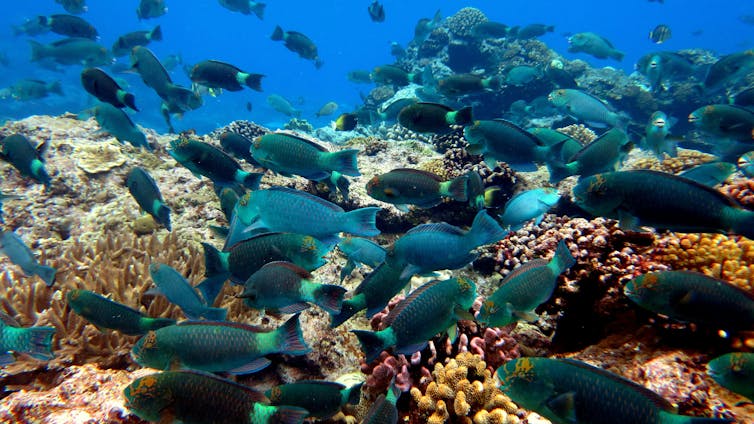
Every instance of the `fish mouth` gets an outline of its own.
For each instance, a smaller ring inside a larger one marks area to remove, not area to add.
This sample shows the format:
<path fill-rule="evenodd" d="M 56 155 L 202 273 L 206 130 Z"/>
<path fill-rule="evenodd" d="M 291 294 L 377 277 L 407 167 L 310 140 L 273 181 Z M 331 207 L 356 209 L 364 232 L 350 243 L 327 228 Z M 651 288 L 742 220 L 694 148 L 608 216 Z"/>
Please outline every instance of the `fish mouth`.
<path fill-rule="evenodd" d="M 688 122 L 691 123 L 695 123 L 698 119 L 695 115 L 691 114 L 688 117 Z"/>
<path fill-rule="evenodd" d="M 656 119 L 653 124 L 658 128 L 663 128 L 666 124 L 665 120 L 663 119 Z"/>

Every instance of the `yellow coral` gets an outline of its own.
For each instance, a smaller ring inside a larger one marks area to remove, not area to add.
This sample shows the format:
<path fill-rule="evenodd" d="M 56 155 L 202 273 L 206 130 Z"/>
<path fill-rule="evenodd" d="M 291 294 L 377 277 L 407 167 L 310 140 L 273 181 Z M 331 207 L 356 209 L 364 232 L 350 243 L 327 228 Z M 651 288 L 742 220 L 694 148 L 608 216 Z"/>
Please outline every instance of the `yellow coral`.
<path fill-rule="evenodd" d="M 710 162 L 715 160 L 715 156 L 705 153 L 693 150 L 679 150 L 677 157 L 671 157 L 666 154 L 662 161 L 652 157 L 638 159 L 632 166 L 633 169 L 648 169 L 671 173 L 678 173 L 704 163 Z"/>
<path fill-rule="evenodd" d="M 586 127 L 582 124 L 573 124 L 561 128 L 557 128 L 557 131 L 568 135 L 581 142 L 585 144 L 592 142 L 597 137 L 596 133 L 592 130 Z"/>

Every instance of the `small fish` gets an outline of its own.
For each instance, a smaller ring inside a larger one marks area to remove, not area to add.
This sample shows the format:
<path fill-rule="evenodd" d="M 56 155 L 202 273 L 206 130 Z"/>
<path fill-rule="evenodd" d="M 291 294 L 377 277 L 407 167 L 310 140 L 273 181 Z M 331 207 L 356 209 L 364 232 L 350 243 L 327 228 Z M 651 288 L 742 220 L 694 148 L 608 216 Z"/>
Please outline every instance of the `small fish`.
<path fill-rule="evenodd" d="M 45 98 L 54 93 L 60 96 L 64 95 L 62 88 L 61 82 L 58 80 L 52 82 L 48 82 L 40 80 L 24 79 L 16 82 L 8 88 L 10 92 L 10 96 L 15 100 L 21 101 L 36 100 Z"/>
<path fill-rule="evenodd" d="M 661 44 L 671 38 L 672 32 L 669 26 L 664 24 L 658 24 L 653 30 L 649 32 L 649 38 L 653 43 L 657 44 Z"/>
<path fill-rule="evenodd" d="M 634 424 L 638 423 L 659 424 L 696 424 L 731 423 L 730 419 L 698 418 L 678 415 L 676 409 L 666 400 L 643 386 L 600 368 L 573 359 L 527 358 L 512 359 L 496 370 L 496 374 L 501 383 L 500 389 L 517 404 L 526 409 L 532 410 L 555 423 L 587 423 Z"/>
<path fill-rule="evenodd" d="M 0 253 L 6 254 L 10 261 L 21 268 L 25 275 L 37 275 L 45 282 L 48 287 L 52 286 L 54 282 L 56 272 L 55 268 L 39 264 L 34 256 L 33 252 L 24 243 L 19 236 L 12 231 L 3 231 L 0 235 Z"/>
<path fill-rule="evenodd" d="M 244 374 L 256 372 L 266 367 L 271 363 L 265 356 L 271 354 L 280 353 L 292 355 L 304 355 L 310 351 L 303 338 L 298 315 L 295 315 L 274 331 L 266 331 L 259 327 L 239 323 L 206 321 L 184 322 L 150 331 L 135 344 L 131 352 L 132 358 L 141 366 L 164 370 L 180 368 L 187 368 L 210 372 L 229 372 L 233 374 Z"/>
<path fill-rule="evenodd" d="M 347 387 L 339 383 L 327 381 L 300 381 L 276 386 L 264 393 L 270 400 L 270 404 L 278 406 L 287 405 L 299 407 L 309 411 L 309 417 L 324 420 L 330 418 L 339 412 L 346 403 L 355 405 L 359 403 L 362 383 Z"/>
<path fill-rule="evenodd" d="M 399 415 L 396 404 L 401 390 L 395 386 L 394 381 L 389 387 L 386 394 L 380 394 L 367 411 L 361 424 L 397 424 L 399 419 Z"/>
<path fill-rule="evenodd" d="M 422 43 L 432 31 L 436 28 L 440 26 L 442 20 L 441 11 L 438 9 L 435 13 L 432 19 L 427 18 L 423 18 L 419 19 L 415 26 L 414 31 L 414 38 L 412 42 L 416 44 Z"/>
<path fill-rule="evenodd" d="M 704 83 L 705 89 L 713 92 L 721 89 L 726 86 L 735 84 L 746 77 L 754 68 L 754 50 L 749 49 L 742 52 L 733 53 L 722 57 L 709 68 Z"/>
<path fill-rule="evenodd" d="M 741 155 L 737 162 L 738 169 L 747 177 L 750 178 L 754 177 L 754 151 L 750 151 Z"/>
<path fill-rule="evenodd" d="M 535 23 L 534 24 L 530 24 L 518 29 L 519 30 L 514 31 L 512 35 L 519 39 L 530 39 L 539 37 L 549 32 L 554 32 L 554 27 L 555 26 Z"/>
<path fill-rule="evenodd" d="M 219 4 L 225 8 L 232 11 L 247 15 L 253 14 L 261 20 L 264 18 L 264 12 L 266 7 L 265 3 L 258 2 L 251 0 L 219 0 Z"/>
<path fill-rule="evenodd" d="M 281 96 L 276 94 L 271 94 L 273 95 L 268 96 L 266 100 L 267 104 L 275 110 L 287 116 L 299 118 L 301 114 L 301 111 L 295 108 L 288 100 Z"/>
<path fill-rule="evenodd" d="M 749 401 L 754 401 L 754 353 L 742 352 L 733 352 L 718 357 L 710 361 L 707 365 L 707 374 L 720 385 L 736 393 L 749 399 Z"/>
<path fill-rule="evenodd" d="M 550 182 L 554 183 L 572 175 L 586 176 L 617 169 L 633 147 L 633 145 L 625 132 L 617 128 L 612 128 L 590 143 L 586 145 L 563 164 L 553 159 L 547 163 L 550 174 Z"/>
<path fill-rule="evenodd" d="M 169 54 L 163 61 L 163 65 L 165 69 L 172 72 L 177 66 L 183 64 L 182 54 Z M 155 37 L 153 41 L 158 41 Z"/>
<path fill-rule="evenodd" d="M 55 0 L 56 3 L 61 4 L 66 11 L 70 13 L 77 14 L 81 14 L 87 11 L 89 9 L 86 5 L 86 0 Z"/>
<path fill-rule="evenodd" d="M 393 268 L 402 268 L 401 279 L 417 274 L 424 274 L 445 269 L 458 269 L 477 259 L 478 253 L 471 252 L 478 247 L 495 242 L 505 237 L 506 233 L 495 220 L 483 210 L 477 213 L 470 229 L 466 231 L 446 223 L 423 224 L 413 228 L 397 240 L 387 249 L 388 253 L 386 260 Z"/>
<path fill-rule="evenodd" d="M 501 224 L 510 231 L 517 231 L 522 228 L 525 223 L 533 219 L 535 220 L 534 224 L 537 225 L 542 221 L 544 214 L 556 204 L 560 200 L 560 195 L 556 189 L 545 187 L 523 191 L 514 196 L 506 203 L 504 211 L 500 218 Z"/>
<path fill-rule="evenodd" d="M 358 123 L 358 115 L 353 113 L 342 113 L 333 123 L 333 128 L 337 131 L 351 131 L 355 129 Z"/>
<path fill-rule="evenodd" d="M 619 61 L 623 61 L 624 53 L 614 48 L 613 44 L 605 38 L 597 34 L 591 32 L 575 33 L 568 38 L 569 46 L 567 51 L 575 53 L 580 52 L 586 53 L 597 58 L 602 59 L 612 58 Z"/>
<path fill-rule="evenodd" d="M 498 89 L 500 85 L 498 78 L 494 77 L 483 78 L 482 76 L 474 74 L 455 74 L 438 80 L 437 83 L 439 92 L 447 96 L 461 96 L 474 93 L 482 92 L 488 89 L 493 90 Z"/>
<path fill-rule="evenodd" d="M 255 139 L 250 149 L 251 154 L 256 161 L 263 167 L 285 176 L 299 175 L 304 178 L 317 181 L 327 178 L 335 171 L 345 175 L 354 176 L 361 175 L 358 169 L 357 159 L 358 149 L 347 149 L 334 152 L 329 152 L 319 144 L 301 137 L 284 133 L 269 133 Z"/>
<path fill-rule="evenodd" d="M 204 176 L 219 185 L 230 185 L 239 184 L 251 190 L 257 189 L 263 174 L 259 173 L 251 173 L 243 170 L 238 162 L 217 147 L 201 141 L 188 138 L 179 138 L 170 143 L 171 149 L 168 153 L 178 162 L 187 168 L 195 175 Z"/>
<path fill-rule="evenodd" d="M 305 409 L 285 406 L 280 407 L 267 405 L 268 400 L 263 394 L 241 384 L 206 373 L 194 371 L 168 371 L 137 378 L 124 389 L 125 406 L 138 417 L 147 421 L 164 423 L 209 424 L 301 424 L 308 413 Z"/>
<path fill-rule="evenodd" d="M 326 242 L 336 239 L 338 233 L 344 232 L 359 236 L 371 237 L 381 233 L 376 227 L 376 215 L 380 208 L 376 207 L 366 207 L 346 212 L 339 206 L 306 192 L 283 187 L 273 187 L 269 189 L 253 191 L 242 198 L 236 206 L 229 236 L 225 243 L 231 245 L 239 239 L 235 238 L 242 233 L 269 231 L 277 231 L 307 234 Z"/>
<path fill-rule="evenodd" d="M 101 128 L 109 133 L 120 142 L 127 141 L 137 147 L 143 147 L 148 150 L 152 150 L 151 146 L 143 132 L 137 128 L 133 122 L 124 111 L 108 103 L 101 103 L 94 107 L 94 115 L 97 122 Z"/>
<path fill-rule="evenodd" d="M 236 297 L 244 299 L 244 303 L 251 308 L 273 310 L 283 313 L 297 313 L 309 307 L 309 303 L 315 304 L 327 312 L 333 314 L 339 313 L 346 289 L 340 286 L 324 284 L 314 281 L 312 276 L 308 271 L 289 262 L 276 261 L 265 264 L 245 281 L 243 292 Z"/>
<path fill-rule="evenodd" d="M 373 0 L 373 2 L 369 5 L 367 10 L 371 20 L 374 22 L 384 22 L 386 18 L 383 5 L 377 0 Z"/>
<path fill-rule="evenodd" d="M 16 358 L 11 352 L 27 354 L 39 360 L 48 360 L 53 358 L 52 347 L 52 338 L 56 331 L 54 327 L 32 327 L 22 328 L 17 321 L 0 310 L 0 368 L 15 362 Z"/>
<path fill-rule="evenodd" d="M 498 161 L 507 163 L 516 171 L 532 171 L 536 170 L 535 162 L 545 162 L 550 154 L 551 147 L 546 145 L 538 138 L 512 122 L 500 119 L 495 120 L 478 120 L 464 129 L 464 136 L 469 144 L 466 150 L 471 154 L 481 154 L 485 162 L 490 169 L 495 169 Z"/>
<path fill-rule="evenodd" d="M 548 96 L 548 100 L 554 105 L 568 114 L 576 118 L 596 127 L 603 127 L 608 126 L 622 128 L 626 126 L 627 117 L 612 110 L 613 109 L 601 100 L 583 91 L 575 89 L 558 89 L 551 92 Z"/>
<path fill-rule="evenodd" d="M 327 116 L 333 114 L 338 108 L 338 104 L 334 102 L 331 101 L 322 106 L 319 111 L 315 114 L 317 116 L 315 117 Z"/>
<path fill-rule="evenodd" d="M 62 65 L 83 65 L 91 67 L 108 65 L 112 63 L 112 59 L 107 48 L 88 38 L 73 37 L 67 38 L 45 45 L 33 40 L 29 40 L 32 49 L 31 62 L 41 62 L 46 60 L 50 60 Z"/>
<path fill-rule="evenodd" d="M 732 284 L 700 273 L 685 271 L 664 271 L 641 275 L 626 283 L 623 291 L 628 298 L 643 308 L 679 321 L 696 323 L 724 330 L 751 330 L 754 326 L 754 296 Z"/>
<path fill-rule="evenodd" d="M 250 151 L 252 147 L 252 142 L 244 136 L 238 133 L 228 131 L 221 134 L 219 138 L 220 144 L 223 150 L 239 159 L 243 159 L 248 163 L 255 166 L 259 166 L 259 164 L 253 157 Z"/>
<path fill-rule="evenodd" d="M 77 16 L 62 14 L 57 14 L 49 16 L 38 16 L 40 25 L 44 26 L 54 33 L 69 37 L 80 37 L 95 40 L 99 38 L 98 32 L 95 27 L 85 20 Z"/>
<path fill-rule="evenodd" d="M 418 73 L 410 73 L 394 65 L 376 66 L 371 74 L 371 80 L 376 83 L 387 85 L 395 85 L 401 87 L 405 86 L 411 83 L 421 84 L 422 80 L 422 75 Z"/>
<path fill-rule="evenodd" d="M 230 64 L 213 60 L 206 60 L 196 64 L 192 69 L 190 75 L 190 79 L 194 82 L 215 89 L 224 89 L 230 91 L 241 91 L 245 86 L 256 91 L 262 91 L 261 84 L 262 74 L 250 73 L 245 72 Z"/>
<path fill-rule="evenodd" d="M 26 19 L 23 24 L 19 25 L 13 25 L 12 30 L 15 36 L 18 36 L 24 34 L 30 36 L 34 36 L 46 33 L 50 31 L 49 27 L 41 24 L 38 18 L 32 19 Z"/>
<path fill-rule="evenodd" d="M 81 73 L 81 82 L 86 91 L 101 101 L 108 103 L 118 108 L 129 107 L 135 111 L 139 110 L 135 104 L 135 96 L 131 93 L 124 91 L 116 81 L 100 68 L 86 68 Z"/>
<path fill-rule="evenodd" d="M 171 231 L 170 218 L 170 209 L 166 206 L 159 189 L 156 183 L 150 174 L 144 169 L 140 167 L 134 167 L 129 172 L 126 179 L 126 185 L 130 192 L 141 208 L 152 216 L 156 221 L 164 226 L 169 231 Z"/>
<path fill-rule="evenodd" d="M 22 175 L 30 177 L 46 186 L 51 185 L 51 180 L 44 166 L 44 160 L 41 155 L 46 147 L 45 143 L 36 148 L 32 144 L 26 137 L 20 134 L 13 134 L 0 139 L 0 158 L 6 161 L 19 171 Z"/>
<path fill-rule="evenodd" d="M 359 83 L 368 84 L 372 83 L 371 75 L 370 71 L 364 70 L 353 70 L 348 72 L 347 77 L 348 80 L 355 83 Z"/>
<path fill-rule="evenodd" d="M 677 152 L 676 143 L 668 137 L 671 125 L 666 114 L 660 111 L 656 111 L 651 115 L 650 119 L 645 128 L 645 136 L 641 143 L 643 147 L 653 152 L 658 159 L 662 159 L 664 154 L 668 154 L 672 157 L 677 157 Z"/>
<path fill-rule="evenodd" d="M 429 208 L 440 204 L 446 198 L 461 202 L 468 201 L 467 187 L 468 175 L 462 175 L 449 181 L 444 181 L 438 176 L 430 172 L 416 169 L 402 168 L 392 170 L 384 174 L 375 176 L 366 183 L 366 193 L 373 198 L 388 203 L 394 204 L 400 210 L 404 212 L 408 211 L 407 205 L 415 205 L 421 208 Z"/>
<path fill-rule="evenodd" d="M 605 173 L 582 178 L 573 189 L 573 196 L 577 205 L 593 215 L 620 220 L 621 228 L 632 229 L 647 226 L 673 231 L 713 233 L 728 232 L 739 234 L 754 239 L 754 211 L 742 209 L 735 201 L 718 191 L 688 179 L 661 172 L 645 170 L 636 170 Z"/>
<path fill-rule="evenodd" d="M 152 294 L 160 294 L 166 297 L 172 303 L 177 305 L 189 319 L 196 320 L 203 317 L 209 320 L 224 320 L 228 311 L 223 308 L 214 308 L 209 306 L 206 300 L 201 298 L 187 280 L 177 271 L 171 267 L 164 264 L 156 263 L 151 263 L 149 269 L 150 275 L 157 289 L 152 289 Z"/>
<path fill-rule="evenodd" d="M 323 63 L 319 56 L 317 47 L 312 40 L 302 33 L 294 31 L 285 31 L 278 25 L 271 36 L 272 41 L 283 41 L 286 48 L 298 54 L 302 58 L 314 61 L 315 66 L 318 70 L 323 64 Z"/>
<path fill-rule="evenodd" d="M 129 54 L 135 46 L 145 46 L 149 44 L 153 41 L 160 41 L 163 39 L 163 35 L 160 24 L 153 28 L 155 29 L 130 32 L 119 37 L 118 38 L 113 45 L 111 50 L 115 56 L 124 56 Z"/>
<path fill-rule="evenodd" d="M 339 249 L 347 258 L 347 264 L 341 269 L 340 278 L 341 283 L 346 276 L 350 275 L 357 263 L 366 265 L 374 269 L 385 260 L 386 252 L 384 248 L 372 241 L 364 238 L 354 237 L 345 237 L 337 245 Z"/>
<path fill-rule="evenodd" d="M 403 108 L 398 115 L 398 121 L 403 127 L 416 132 L 423 133 L 431 133 L 442 134 L 451 131 L 451 125 L 459 125 L 464 126 L 469 125 L 473 122 L 472 111 L 472 107 L 466 107 L 456 110 L 441 104 L 420 102 Z"/>
<path fill-rule="evenodd" d="M 155 18 L 163 15 L 167 13 L 168 9 L 165 0 L 140 0 L 139 6 L 136 10 L 136 13 L 139 20 Z"/>
<path fill-rule="evenodd" d="M 446 332 L 451 336 L 451 343 L 455 340 L 457 320 L 470 319 L 468 310 L 472 305 L 476 296 L 476 286 L 472 281 L 464 278 L 454 278 L 442 281 L 432 281 L 423 285 L 412 292 L 393 309 L 385 320 L 386 328 L 376 332 L 361 330 L 352 330 L 360 342 L 367 363 L 373 362 L 383 350 L 393 348 L 395 354 L 410 355 L 424 348 L 430 339 L 439 333 Z"/>
<path fill-rule="evenodd" d="M 67 303 L 75 313 L 81 316 L 101 330 L 106 329 L 116 330 L 127 335 L 142 335 L 150 331 L 175 324 L 175 320 L 167 318 L 153 318 L 145 316 L 137 310 L 120 303 L 111 300 L 93 292 L 86 290 L 73 289 L 66 294 Z"/>
<path fill-rule="evenodd" d="M 698 165 L 678 174 L 681 177 L 690 179 L 710 187 L 714 187 L 723 183 L 736 171 L 736 165 L 725 162 L 715 161 Z"/>
<path fill-rule="evenodd" d="M 548 300 L 556 287 L 557 277 L 569 268 L 575 264 L 575 260 L 562 239 L 549 263 L 543 259 L 534 259 L 527 262 L 512 271 L 504 279 L 497 290 L 483 301 L 477 320 L 489 327 L 502 327 L 517 321 L 536 321 L 538 317 L 534 310 Z"/>

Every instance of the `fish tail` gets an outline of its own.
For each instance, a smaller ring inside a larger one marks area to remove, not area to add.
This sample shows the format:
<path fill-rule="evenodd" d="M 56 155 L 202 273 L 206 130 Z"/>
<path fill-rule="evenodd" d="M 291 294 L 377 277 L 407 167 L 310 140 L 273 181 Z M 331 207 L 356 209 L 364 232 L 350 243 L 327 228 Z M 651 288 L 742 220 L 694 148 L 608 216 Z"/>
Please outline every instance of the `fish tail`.
<path fill-rule="evenodd" d="M 357 337 L 364 353 L 366 362 L 370 363 L 378 357 L 380 353 L 386 349 L 385 343 L 378 333 L 364 330 L 352 330 L 351 332 Z"/>
<path fill-rule="evenodd" d="M 266 4 L 261 2 L 257 2 L 253 9 L 250 10 L 261 20 L 263 20 L 264 16 L 264 12 L 266 7 Z"/>
<path fill-rule="evenodd" d="M 472 107 L 468 106 L 461 109 L 455 112 L 454 121 L 455 124 L 464 126 L 469 125 L 473 122 Z"/>
<path fill-rule="evenodd" d="M 575 260 L 563 239 L 558 244 L 556 251 L 553 258 L 551 262 L 556 270 L 558 274 L 561 273 L 575 264 Z"/>
<path fill-rule="evenodd" d="M 202 313 L 201 315 L 208 320 L 213 321 L 225 321 L 227 314 L 227 308 L 221 308 L 207 307 Z"/>
<path fill-rule="evenodd" d="M 479 246 L 495 242 L 505 237 L 507 233 L 498 223 L 496 220 L 486 213 L 487 212 L 483 210 L 478 212 L 467 235 L 465 237 L 470 241 L 471 245 L 470 250 Z"/>
<path fill-rule="evenodd" d="M 48 287 L 52 286 L 55 278 L 56 269 L 48 266 L 38 265 L 36 268 L 34 273 L 40 277 L 44 281 Z"/>
<path fill-rule="evenodd" d="M 47 50 L 46 46 L 34 40 L 29 40 L 30 45 L 32 50 L 31 55 L 31 62 L 37 61 L 42 59 L 46 56 Z"/>
<path fill-rule="evenodd" d="M 197 287 L 201 294 L 204 300 L 210 305 L 214 304 L 217 297 L 221 291 L 228 276 L 224 274 L 219 276 L 205 278 Z"/>
<path fill-rule="evenodd" d="M 171 231 L 170 212 L 172 211 L 168 207 L 161 203 L 160 203 L 156 211 L 157 220 L 169 231 Z"/>
<path fill-rule="evenodd" d="M 358 307 L 356 303 L 351 300 L 347 300 L 342 302 L 341 307 L 339 313 L 331 313 L 331 322 L 330 327 L 335 328 L 339 326 L 350 318 L 362 309 Z"/>
<path fill-rule="evenodd" d="M 264 76 L 263 74 L 249 73 L 244 80 L 244 84 L 248 87 L 256 91 L 262 91 L 261 85 L 261 81 Z"/>
<path fill-rule="evenodd" d="M 236 176 L 237 182 L 241 184 L 247 188 L 251 190 L 257 190 L 262 179 L 263 173 L 255 173 L 243 171 L 238 171 Z"/>
<path fill-rule="evenodd" d="M 610 56 L 619 61 L 622 61 L 624 57 L 625 54 L 623 52 L 615 50 Z"/>
<path fill-rule="evenodd" d="M 122 96 L 122 102 L 129 107 L 135 111 L 139 111 L 139 110 L 135 104 L 135 97 L 132 93 L 128 93 L 124 91 L 120 90 L 119 89 L 118 97 L 121 98 Z"/>
<path fill-rule="evenodd" d="M 329 313 L 338 313 L 341 309 L 343 301 L 343 298 L 347 290 L 345 288 L 335 285 L 323 284 L 318 287 L 315 293 L 316 304 Z"/>
<path fill-rule="evenodd" d="M 62 89 L 61 81 L 57 80 L 50 84 L 49 90 L 51 93 L 55 93 L 60 95 L 64 95 L 64 93 Z"/>
<path fill-rule="evenodd" d="M 343 231 L 356 235 L 369 237 L 377 235 L 381 232 L 376 226 L 376 218 L 377 212 L 381 209 L 378 207 L 366 207 L 347 212 L 344 217 L 345 219 L 345 227 Z"/>
<path fill-rule="evenodd" d="M 26 353 L 35 358 L 44 360 L 53 358 L 54 356 L 51 350 L 52 338 L 56 331 L 54 327 L 32 327 L 24 329 L 24 331 L 28 332 L 28 345 L 23 349 L 18 350 Z"/>
<path fill-rule="evenodd" d="M 270 416 L 266 422 L 280 424 L 296 424 L 303 423 L 305 418 L 309 415 L 309 412 L 305 409 L 299 407 L 285 406 L 277 406 L 275 412 Z M 258 416 L 253 411 L 250 418 L 250 422 L 255 422 L 258 420 Z"/>
<path fill-rule="evenodd" d="M 573 175 L 567 165 L 555 159 L 554 159 L 546 163 L 550 176 L 550 182 L 555 183 L 560 181 L 572 175 Z"/>
<path fill-rule="evenodd" d="M 342 390 L 342 397 L 345 403 L 355 405 L 359 403 L 361 395 L 361 389 L 364 383 L 362 382 Z"/>
<path fill-rule="evenodd" d="M 292 355 L 303 355 L 311 351 L 311 348 L 307 346 L 303 336 L 299 320 L 300 313 L 293 316 L 280 327 L 276 331 L 279 337 L 279 352 Z"/>
<path fill-rule="evenodd" d="M 324 155 L 324 165 L 327 170 L 340 172 L 342 174 L 352 176 L 361 176 L 360 172 L 358 169 L 357 159 L 358 149 L 348 149 L 336 152 L 328 153 Z"/>
<path fill-rule="evenodd" d="M 447 186 L 443 186 L 442 195 L 450 197 L 455 201 L 464 202 L 468 201 L 468 195 L 467 191 L 469 175 L 468 174 L 464 174 L 448 182 L 447 181 Z"/>
<path fill-rule="evenodd" d="M 168 326 L 176 324 L 176 320 L 169 318 L 155 318 L 143 317 L 140 321 L 140 325 L 141 329 L 145 332 L 156 330 Z"/>
<path fill-rule="evenodd" d="M 226 277 L 229 275 L 229 271 L 228 267 L 226 254 L 221 252 L 213 246 L 207 243 L 201 243 L 204 248 L 205 262 L 205 277 L 210 278 L 222 275 Z"/>
<path fill-rule="evenodd" d="M 278 25 L 277 25 L 274 30 L 272 36 L 271 34 L 271 39 L 274 41 L 278 41 L 283 40 L 284 36 L 284 33 L 282 28 Z"/>
<path fill-rule="evenodd" d="M 160 24 L 159 26 L 158 24 L 151 32 L 149 37 L 150 41 L 162 41 L 163 37 L 163 35 Z"/>
<path fill-rule="evenodd" d="M 346 263 L 342 269 L 341 268 L 340 278 L 341 283 L 345 278 L 347 276 L 349 276 L 356 266 L 355 262 L 351 259 L 348 259 Z"/>

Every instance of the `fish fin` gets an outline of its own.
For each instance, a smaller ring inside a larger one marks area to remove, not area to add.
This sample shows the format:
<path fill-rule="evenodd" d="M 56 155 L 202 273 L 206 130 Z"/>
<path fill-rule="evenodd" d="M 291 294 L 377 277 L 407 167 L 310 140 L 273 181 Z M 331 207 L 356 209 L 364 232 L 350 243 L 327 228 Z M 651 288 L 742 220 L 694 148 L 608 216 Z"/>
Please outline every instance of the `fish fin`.
<path fill-rule="evenodd" d="M 361 176 L 360 172 L 358 169 L 357 159 L 358 149 L 349 149 L 328 153 L 323 154 L 324 158 L 323 163 L 327 170 L 340 172 L 342 174 L 352 176 Z"/>
<path fill-rule="evenodd" d="M 480 246 L 496 242 L 504 238 L 508 233 L 504 230 L 503 230 L 496 220 L 489 215 L 485 210 L 482 210 L 477 213 L 473 222 L 471 228 L 465 237 L 471 246 L 469 250 L 473 249 Z"/>
<path fill-rule="evenodd" d="M 352 259 L 348 259 L 346 263 L 342 269 L 341 268 L 340 277 L 340 281 L 342 282 L 346 276 L 349 276 L 355 268 L 356 264 Z"/>
<path fill-rule="evenodd" d="M 303 336 L 299 320 L 300 314 L 296 314 L 289 319 L 281 326 L 275 330 L 279 337 L 279 352 L 292 355 L 304 355 L 311 351 L 311 348 L 307 346 Z"/>
<path fill-rule="evenodd" d="M 212 232 L 212 233 L 221 238 L 227 238 L 227 237 L 229 233 L 229 228 L 224 226 L 210 225 L 209 224 L 209 228 Z"/>
<path fill-rule="evenodd" d="M 365 355 L 365 362 L 370 363 L 376 359 L 382 351 L 386 350 L 385 342 L 379 333 L 363 330 L 350 330 L 357 338 Z"/>
<path fill-rule="evenodd" d="M 550 398 L 545 402 L 549 409 L 553 411 L 556 415 L 567 423 L 577 424 L 578 420 L 576 416 L 575 403 L 575 392 L 566 392 Z"/>
<path fill-rule="evenodd" d="M 280 308 L 274 309 L 278 312 L 284 314 L 293 314 L 301 312 L 309 308 L 311 306 L 306 302 L 298 302 Z"/>
<path fill-rule="evenodd" d="M 419 265 L 408 264 L 403 270 L 401 273 L 399 278 L 403 280 L 408 279 L 421 271 L 421 267 L 417 266 Z"/>
<path fill-rule="evenodd" d="M 554 265 L 555 269 L 560 273 L 573 266 L 576 262 L 575 258 L 573 257 L 564 240 L 561 240 L 558 244 L 556 251 L 551 261 Z"/>
<path fill-rule="evenodd" d="M 454 124 L 463 126 L 470 125 L 473 121 L 472 111 L 472 107 L 468 106 L 462 108 L 455 112 L 454 117 Z"/>
<path fill-rule="evenodd" d="M 315 297 L 316 297 L 316 304 L 329 313 L 338 313 L 342 306 L 344 296 L 347 290 L 345 288 L 335 285 L 321 285 L 317 289 Z"/>
<path fill-rule="evenodd" d="M 394 205 L 399 211 L 404 213 L 408 213 L 410 210 L 409 206 L 404 204 L 398 204 Z"/>
<path fill-rule="evenodd" d="M 534 322 L 540 319 L 538 315 L 532 311 L 524 311 L 512 310 L 511 314 L 518 319 L 528 322 Z M 512 305 L 508 304 L 508 308 L 511 309 Z"/>
<path fill-rule="evenodd" d="M 235 369 L 229 370 L 229 373 L 236 375 L 250 374 L 261 370 L 265 368 L 271 364 L 271 361 L 265 357 L 261 357 L 254 360 Z"/>
<path fill-rule="evenodd" d="M 638 218 L 624 211 L 620 210 L 618 212 L 619 222 L 619 226 L 623 229 L 635 231 L 640 231 L 640 227 Z"/>
<path fill-rule="evenodd" d="M 423 350 L 428 344 L 427 340 L 423 342 L 417 343 L 401 347 L 395 349 L 395 353 L 399 354 L 410 355 L 417 352 Z"/>
<path fill-rule="evenodd" d="M 0 353 L 0 366 L 5 366 L 10 364 L 16 361 L 15 357 L 12 353 L 6 352 L 2 353 Z"/>
<path fill-rule="evenodd" d="M 228 254 L 220 251 L 213 246 L 207 243 L 201 243 L 204 249 L 205 263 L 205 277 L 212 278 L 222 276 L 228 276 L 229 272 L 227 266 L 226 258 L 223 257 Z"/>
<path fill-rule="evenodd" d="M 149 289 L 145 292 L 144 291 L 144 295 L 151 296 L 164 296 L 164 295 L 160 289 L 156 286 Z"/>
<path fill-rule="evenodd" d="M 269 418 L 267 422 L 283 424 L 296 424 L 303 423 L 305 418 L 310 415 L 308 410 L 299 407 L 287 406 L 278 406 L 273 414 Z M 249 422 L 255 422 L 260 419 L 254 410 L 250 414 Z"/>
<path fill-rule="evenodd" d="M 485 145 L 481 143 L 477 143 L 473 144 L 470 143 L 466 148 L 466 151 L 470 154 L 475 155 L 479 155 L 483 153 L 485 149 Z"/>
<path fill-rule="evenodd" d="M 470 312 L 467 310 L 460 307 L 455 307 L 454 312 L 455 316 L 460 320 L 464 320 L 473 321 L 474 319 L 474 315 Z"/>
<path fill-rule="evenodd" d="M 208 320 L 215 321 L 225 321 L 227 314 L 227 308 L 215 308 L 209 307 L 204 310 L 200 315 Z"/>
<path fill-rule="evenodd" d="M 466 173 L 450 181 L 445 192 L 441 194 L 451 197 L 453 200 L 457 201 L 464 202 L 468 201 L 467 189 L 469 176 Z"/>
<path fill-rule="evenodd" d="M 498 163 L 497 159 L 488 156 L 484 156 L 483 160 L 487 167 L 492 170 L 496 168 Z"/>
<path fill-rule="evenodd" d="M 455 343 L 458 334 L 458 330 L 457 325 L 455 322 L 446 330 L 450 343 Z"/>
<path fill-rule="evenodd" d="M 380 234 L 380 230 L 376 228 L 376 214 L 382 209 L 378 207 L 364 207 L 346 213 L 344 219 L 345 225 L 344 232 L 346 232 L 361 236 L 375 236 Z"/>
<path fill-rule="evenodd" d="M 209 306 L 215 303 L 216 298 L 221 291 L 223 287 L 225 282 L 228 278 L 227 275 L 218 275 L 218 276 L 206 278 L 196 287 L 201 293 L 203 298 Z"/>
<path fill-rule="evenodd" d="M 352 405 L 356 405 L 359 403 L 361 395 L 361 389 L 364 383 L 362 382 L 349 387 L 342 390 L 343 398 L 345 402 Z"/>
<path fill-rule="evenodd" d="M 335 314 L 331 314 L 331 322 L 330 327 L 333 328 L 340 326 L 344 322 L 349 319 L 358 312 L 362 309 L 361 307 L 351 300 L 347 300 L 342 303 L 339 313 Z"/>
<path fill-rule="evenodd" d="M 251 190 L 257 190 L 264 174 L 265 173 L 255 173 L 243 171 L 237 171 L 237 177 L 236 175 L 237 182 L 241 183 L 245 187 Z"/>
<path fill-rule="evenodd" d="M 52 338 L 56 331 L 56 329 L 52 327 L 30 327 L 24 330 L 29 332 L 29 344 L 25 346 L 23 352 L 37 359 L 44 360 L 52 359 L 54 355 L 51 350 Z"/>
<path fill-rule="evenodd" d="M 49 287 L 53 285 L 56 273 L 56 269 L 48 266 L 39 265 L 34 269 L 34 274 L 38 275 L 45 283 Z"/>

